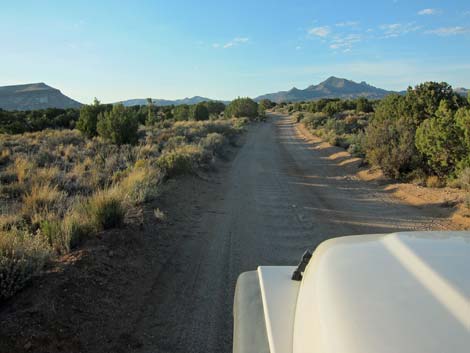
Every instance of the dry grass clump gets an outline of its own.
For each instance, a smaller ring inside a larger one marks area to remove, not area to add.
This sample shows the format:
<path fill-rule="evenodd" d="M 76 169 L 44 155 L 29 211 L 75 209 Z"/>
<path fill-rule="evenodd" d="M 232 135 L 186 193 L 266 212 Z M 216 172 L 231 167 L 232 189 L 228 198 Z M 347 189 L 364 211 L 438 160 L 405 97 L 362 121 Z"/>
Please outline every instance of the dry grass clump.
<path fill-rule="evenodd" d="M 10 161 L 10 157 L 11 153 L 10 150 L 5 148 L 0 151 L 0 165 L 4 165 L 8 163 Z"/>
<path fill-rule="evenodd" d="M 15 229 L 9 232 L 0 231 L 0 300 L 6 299 L 12 296 L 19 290 L 35 275 L 41 270 L 44 264 L 50 256 L 50 252 L 49 248 L 42 238 L 34 235 Z"/>
<path fill-rule="evenodd" d="M 91 223 L 94 227 L 94 230 L 99 231 L 123 226 L 125 215 L 125 211 L 122 200 L 116 189 L 109 189 L 107 190 L 100 190 L 89 198 L 85 207 L 86 213 L 90 217 Z"/>
<path fill-rule="evenodd" d="M 23 216 L 29 219 L 33 223 L 47 217 L 50 213 L 59 214 L 64 203 L 66 196 L 64 192 L 59 190 L 58 186 L 53 186 L 46 184 L 33 184 L 30 191 L 23 196 L 22 203 L 22 212 Z"/>
<path fill-rule="evenodd" d="M 426 180 L 426 186 L 432 188 L 440 188 L 444 186 L 445 184 L 442 179 L 441 179 L 437 176 L 428 176 Z"/>

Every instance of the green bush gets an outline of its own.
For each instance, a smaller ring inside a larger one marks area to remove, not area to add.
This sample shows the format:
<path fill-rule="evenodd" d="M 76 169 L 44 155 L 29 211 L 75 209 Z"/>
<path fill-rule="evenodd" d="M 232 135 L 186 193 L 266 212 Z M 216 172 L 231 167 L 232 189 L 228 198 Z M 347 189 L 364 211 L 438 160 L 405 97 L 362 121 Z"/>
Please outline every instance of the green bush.
<path fill-rule="evenodd" d="M 234 100 L 226 107 L 225 114 L 226 117 L 235 117 L 233 118 L 247 117 L 253 119 L 258 116 L 258 104 L 250 98 L 238 98 Z"/>
<path fill-rule="evenodd" d="M 454 114 L 445 100 L 442 100 L 439 108 L 434 117 L 424 120 L 418 128 L 416 132 L 416 146 L 419 152 L 424 156 L 427 163 L 432 172 L 436 174 L 442 178 L 453 174 L 458 163 L 461 158 L 468 153 L 459 137 L 459 132 L 454 120 Z"/>
<path fill-rule="evenodd" d="M 364 112 L 364 113 L 368 113 L 373 111 L 373 105 L 367 98 L 361 97 L 356 100 L 356 107 L 355 109 L 357 113 Z"/>
<path fill-rule="evenodd" d="M 113 105 L 112 111 L 101 113 L 98 117 L 97 130 L 99 135 L 113 143 L 118 145 L 127 144 L 135 144 L 138 139 L 137 130 L 138 132 L 138 122 L 132 113 L 121 104 Z"/>
<path fill-rule="evenodd" d="M 225 110 L 225 105 L 223 102 L 215 101 L 206 101 L 208 102 L 204 102 L 205 106 L 206 106 L 210 116 L 217 117 Z"/>
<path fill-rule="evenodd" d="M 209 111 L 205 103 L 200 103 L 193 105 L 190 110 L 190 114 L 191 120 L 200 121 L 208 120 L 209 118 Z"/>
<path fill-rule="evenodd" d="M 414 144 L 414 136 L 415 132 L 413 126 L 408 123 L 403 117 L 398 119 L 382 120 L 374 119 L 366 129 L 364 142 L 366 153 L 366 158 L 368 162 L 381 168 L 386 176 L 393 178 L 400 178 L 404 174 L 412 170 L 417 153 Z"/>
<path fill-rule="evenodd" d="M 352 155 L 356 157 L 365 158 L 366 153 L 364 145 L 365 134 L 361 131 L 360 133 L 348 135 L 347 140 L 348 148 L 348 152 Z"/>
<path fill-rule="evenodd" d="M 190 116 L 190 108 L 189 106 L 184 104 L 185 105 L 181 105 L 174 107 L 173 112 L 174 119 L 177 121 L 184 121 L 189 120 Z"/>
<path fill-rule="evenodd" d="M 95 98 L 93 105 L 85 105 L 80 109 L 80 113 L 79 118 L 76 124 L 77 129 L 81 131 L 84 135 L 90 138 L 98 135 L 98 131 L 97 130 L 98 116 L 106 111 L 110 110 L 110 106 L 100 104 L 100 102 Z"/>

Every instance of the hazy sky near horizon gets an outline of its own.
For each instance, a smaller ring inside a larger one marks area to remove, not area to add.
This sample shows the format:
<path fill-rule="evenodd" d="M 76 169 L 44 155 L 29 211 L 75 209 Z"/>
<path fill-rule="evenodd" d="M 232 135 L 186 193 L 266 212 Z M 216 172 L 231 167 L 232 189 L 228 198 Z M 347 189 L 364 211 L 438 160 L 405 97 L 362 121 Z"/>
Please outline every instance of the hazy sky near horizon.
<path fill-rule="evenodd" d="M 59 89 L 66 95 L 85 103 L 96 97 L 105 102 L 147 97 L 173 99 L 197 95 L 218 99 L 232 99 L 237 96 L 251 96 L 315 84 L 332 75 L 369 83 L 382 88 L 399 90 L 424 81 L 446 81 L 456 87 L 470 87 L 470 2 L 466 0 L 437 1 L 431 0 L 295 1 L 216 0 L 204 1 L 143 1 L 8 1 L 0 0 L 0 85 L 43 82 Z"/>

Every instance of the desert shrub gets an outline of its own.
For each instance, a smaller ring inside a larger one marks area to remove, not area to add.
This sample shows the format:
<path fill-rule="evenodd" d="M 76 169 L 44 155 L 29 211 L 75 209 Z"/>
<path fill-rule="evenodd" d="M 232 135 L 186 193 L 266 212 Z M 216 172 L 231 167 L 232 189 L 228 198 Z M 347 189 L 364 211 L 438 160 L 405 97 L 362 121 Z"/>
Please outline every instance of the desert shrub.
<path fill-rule="evenodd" d="M 297 112 L 293 114 L 292 117 L 295 122 L 298 123 L 302 121 L 303 118 L 304 120 L 304 113 L 300 112 Z"/>
<path fill-rule="evenodd" d="M 348 145 L 347 149 L 350 154 L 356 157 L 364 158 L 366 153 L 364 146 L 364 142 L 365 136 L 363 132 L 360 132 L 360 133 L 348 135 L 347 140 L 347 145 Z"/>
<path fill-rule="evenodd" d="M 0 231 L 0 300 L 5 300 L 12 296 L 26 285 L 30 279 L 40 271 L 50 256 L 50 252 L 48 247 L 40 237 L 15 229 L 9 232 Z"/>
<path fill-rule="evenodd" d="M 173 177 L 179 175 L 185 174 L 189 174 L 193 172 L 195 167 L 202 158 L 203 154 L 202 148 L 198 146 L 190 145 L 184 145 L 172 151 L 166 152 L 161 155 L 157 160 L 158 167 L 162 169 L 164 173 L 167 177 Z"/>
<path fill-rule="evenodd" d="M 101 190 L 97 192 L 89 198 L 86 206 L 86 210 L 94 226 L 97 231 L 120 227 L 123 225 L 125 216 L 125 211 L 118 193 L 113 189 L 106 190 Z"/>
<path fill-rule="evenodd" d="M 173 113 L 174 119 L 177 121 L 182 121 L 189 120 L 191 112 L 190 111 L 190 106 L 185 104 L 181 105 L 179 105 L 175 107 L 174 106 Z"/>
<path fill-rule="evenodd" d="M 103 105 L 95 98 L 93 105 L 84 105 L 80 110 L 80 115 L 76 125 L 77 129 L 81 131 L 84 135 L 90 138 L 98 135 L 98 131 L 97 130 L 98 116 L 106 111 L 110 110 L 110 106 Z"/>
<path fill-rule="evenodd" d="M 424 156 L 426 161 L 432 172 L 442 177 L 453 174 L 458 163 L 462 156 L 468 153 L 459 139 L 458 131 L 454 122 L 454 114 L 450 109 L 446 101 L 443 100 L 435 116 L 424 120 L 417 129 L 416 134 L 416 146 L 419 152 Z"/>
<path fill-rule="evenodd" d="M 324 136 L 323 138 L 330 144 L 334 146 L 341 146 L 342 141 L 341 137 L 331 130 L 325 130 Z"/>
<path fill-rule="evenodd" d="M 405 119 L 373 119 L 367 128 L 364 142 L 366 153 L 366 158 L 368 162 L 381 168 L 386 176 L 394 178 L 399 178 L 408 172 L 413 169 L 414 161 L 417 154 L 414 144 L 414 136 L 415 132 L 413 126 L 410 126 Z"/>
<path fill-rule="evenodd" d="M 333 117 L 335 114 L 340 112 L 343 110 L 344 110 L 343 102 L 339 100 L 336 100 L 328 102 L 324 107 L 323 106 L 322 112 L 329 116 L 329 117 Z"/>
<path fill-rule="evenodd" d="M 184 136 L 173 136 L 169 138 L 168 139 L 165 145 L 165 150 L 173 150 L 187 143 L 186 137 Z"/>
<path fill-rule="evenodd" d="M 254 120 L 258 115 L 258 104 L 250 98 L 237 98 L 228 105 L 225 110 L 225 116 L 230 117 L 238 118 L 243 117 L 247 117 Z"/>
<path fill-rule="evenodd" d="M 325 123 L 328 118 L 327 114 L 321 113 L 315 113 L 311 114 L 305 114 L 305 116 L 302 122 L 306 127 L 313 130 L 316 129 L 320 128 Z"/>
<path fill-rule="evenodd" d="M 149 166 L 149 162 L 143 161 L 136 166 L 119 182 L 118 189 L 122 199 L 127 203 L 133 205 L 147 201 L 156 195 L 158 183 L 159 185 L 162 178 L 159 170 L 156 169 Z M 153 159 L 150 163 L 154 163 Z"/>
<path fill-rule="evenodd" d="M 112 111 L 102 113 L 98 116 L 97 129 L 99 135 L 113 143 L 118 145 L 127 144 L 135 144 L 138 139 L 137 130 L 138 132 L 138 121 L 130 111 L 121 104 L 113 105 Z"/>
<path fill-rule="evenodd" d="M 205 103 L 200 103 L 193 105 L 190 110 L 190 116 L 191 120 L 200 121 L 208 120 L 209 118 L 209 111 Z"/>
<path fill-rule="evenodd" d="M 245 127 L 249 122 L 250 121 L 246 118 L 245 118 L 241 117 L 243 118 L 233 119 L 232 122 L 233 128 L 235 129 L 237 133 L 245 128 Z"/>
<path fill-rule="evenodd" d="M 365 97 L 361 97 L 356 100 L 356 112 L 362 112 L 366 113 L 374 111 L 373 110 L 373 106 L 371 102 L 366 98 Z"/>
<path fill-rule="evenodd" d="M 227 139 L 221 134 L 217 133 L 209 133 L 207 136 L 200 141 L 200 144 L 204 149 L 209 151 L 217 155 L 222 155 L 225 147 L 227 143 Z"/>

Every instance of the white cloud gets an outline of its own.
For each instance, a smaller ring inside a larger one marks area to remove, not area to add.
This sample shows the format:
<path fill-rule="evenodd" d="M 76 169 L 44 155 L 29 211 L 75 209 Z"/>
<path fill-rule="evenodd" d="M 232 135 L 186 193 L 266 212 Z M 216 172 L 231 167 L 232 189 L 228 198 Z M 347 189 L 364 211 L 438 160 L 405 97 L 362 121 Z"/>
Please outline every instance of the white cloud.
<path fill-rule="evenodd" d="M 468 11 L 464 11 L 463 14 L 465 16 L 470 16 L 470 10 Z"/>
<path fill-rule="evenodd" d="M 296 50 L 300 50 L 303 48 L 300 46 L 296 46 L 295 50 L 296 48 Z"/>
<path fill-rule="evenodd" d="M 353 44 L 360 42 L 362 38 L 360 34 L 350 34 L 343 36 L 339 35 L 335 36 L 331 42 L 329 48 L 337 50 L 335 49 L 342 50 L 343 52 L 347 52 L 351 51 Z"/>
<path fill-rule="evenodd" d="M 470 34 L 470 27 L 456 26 L 454 27 L 443 27 L 432 30 L 426 31 L 425 33 L 429 34 L 433 34 L 444 37 L 447 36 L 461 35 L 466 34 Z"/>
<path fill-rule="evenodd" d="M 344 22 L 336 23 L 335 26 L 340 27 L 354 27 L 359 25 L 359 22 L 355 21 L 346 21 Z"/>
<path fill-rule="evenodd" d="M 232 40 L 224 45 L 223 48 L 228 48 L 239 45 L 240 44 L 246 43 L 250 40 L 248 38 L 244 37 L 237 37 Z"/>
<path fill-rule="evenodd" d="M 233 47 L 249 42 L 249 38 L 245 37 L 235 37 L 235 38 L 228 42 L 224 44 L 217 43 L 213 43 L 212 46 L 214 48 L 223 48 L 225 49 Z"/>
<path fill-rule="evenodd" d="M 331 32 L 330 27 L 328 26 L 324 26 L 320 27 L 317 27 L 311 28 L 308 32 L 309 35 L 323 37 L 327 37 Z"/>
<path fill-rule="evenodd" d="M 439 13 L 440 12 L 436 9 L 431 8 L 428 8 L 424 9 L 418 12 L 418 15 L 422 15 L 420 16 L 427 15 L 434 15 Z"/>
<path fill-rule="evenodd" d="M 413 23 L 408 23 L 404 24 L 400 23 L 389 24 L 381 25 L 380 28 L 384 33 L 384 37 L 387 38 L 392 38 L 401 36 L 409 33 L 412 32 L 418 31 L 422 27 L 416 25 L 412 22 Z"/>

